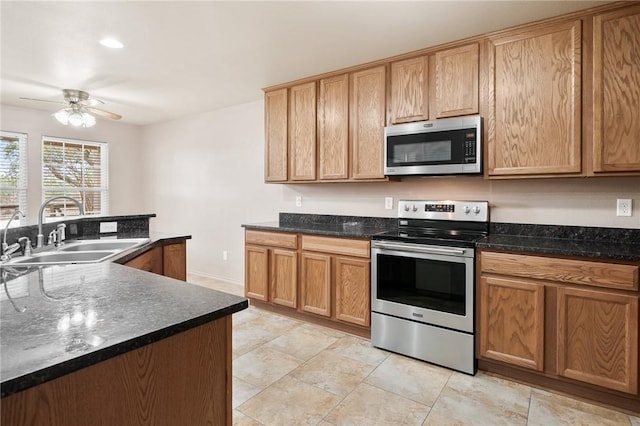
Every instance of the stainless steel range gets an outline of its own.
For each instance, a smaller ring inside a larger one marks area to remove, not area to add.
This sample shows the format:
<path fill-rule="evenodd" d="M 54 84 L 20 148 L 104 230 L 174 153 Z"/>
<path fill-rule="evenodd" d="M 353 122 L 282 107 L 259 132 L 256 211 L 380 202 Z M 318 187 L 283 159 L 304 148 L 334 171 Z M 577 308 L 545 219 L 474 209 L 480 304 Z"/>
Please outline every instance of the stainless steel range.
<path fill-rule="evenodd" d="M 470 374 L 475 374 L 474 333 L 475 242 L 488 234 L 488 201 L 399 201 L 398 206 L 398 230 L 375 235 L 372 242 L 371 257 L 372 296 L 371 339 L 374 346 L 444 366 Z"/>

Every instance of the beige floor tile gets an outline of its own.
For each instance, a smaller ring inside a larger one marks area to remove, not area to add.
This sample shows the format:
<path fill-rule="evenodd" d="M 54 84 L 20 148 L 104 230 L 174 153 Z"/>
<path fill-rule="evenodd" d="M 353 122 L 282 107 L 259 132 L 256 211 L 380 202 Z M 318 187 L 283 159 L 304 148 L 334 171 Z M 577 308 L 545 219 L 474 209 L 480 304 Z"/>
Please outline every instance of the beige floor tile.
<path fill-rule="evenodd" d="M 190 273 L 187 276 L 187 282 L 198 285 L 229 293 L 235 295 L 244 296 L 244 287 L 241 285 L 198 275 Z"/>
<path fill-rule="evenodd" d="M 392 354 L 387 358 L 365 379 L 367 383 L 431 407 L 434 403 L 452 374 L 451 370 L 399 355 Z"/>
<path fill-rule="evenodd" d="M 325 419 L 329 423 L 339 426 L 353 425 L 372 426 L 378 425 L 399 426 L 421 425 L 423 421 L 429 412 L 429 407 L 378 388 L 365 383 L 362 383 L 337 406 Z"/>
<path fill-rule="evenodd" d="M 475 376 L 470 376 L 454 372 L 432 408 L 424 425 L 526 425 L 531 390 L 529 387 L 479 373 Z"/>
<path fill-rule="evenodd" d="M 233 327 L 235 327 L 246 322 L 257 319 L 262 315 L 262 311 L 259 310 L 250 306 L 249 308 L 235 313 L 232 315 L 232 319 Z"/>
<path fill-rule="evenodd" d="M 329 346 L 337 341 L 339 337 L 333 337 L 317 327 L 308 327 L 300 326 L 293 329 L 279 337 L 265 344 L 265 346 L 294 356 L 305 361 L 310 359 Z"/>
<path fill-rule="evenodd" d="M 548 392 L 539 390 L 532 390 L 531 403 L 529 413 L 529 425 L 533 426 L 538 425 L 597 425 L 601 426 L 614 425 L 630 425 L 630 419 L 628 415 L 609 409 Z"/>
<path fill-rule="evenodd" d="M 374 367 L 378 365 L 388 357 L 389 353 L 373 347 L 368 339 L 359 338 L 354 336 L 346 335 L 328 348 L 331 351 L 352 359 L 369 364 Z"/>
<path fill-rule="evenodd" d="M 640 426 L 640 417 L 630 416 L 630 420 L 631 426 Z"/>
<path fill-rule="evenodd" d="M 232 388 L 232 405 L 234 409 L 248 400 L 260 392 L 262 388 L 251 384 L 233 375 Z"/>
<path fill-rule="evenodd" d="M 270 386 L 258 395 L 252 398 L 240 406 L 238 410 L 268 426 L 273 425 L 317 425 L 327 413 L 331 410 L 340 402 L 341 398 L 329 392 L 320 389 L 290 377 L 286 376 Z"/>
<path fill-rule="evenodd" d="M 236 410 L 234 410 L 233 413 L 233 426 L 264 426 L 263 424 L 251 418 Z"/>
<path fill-rule="evenodd" d="M 290 375 L 295 378 L 307 383 L 328 391 L 340 396 L 345 396 L 354 389 L 372 372 L 374 367 L 366 363 L 342 356 L 332 351 L 325 350 L 315 357 L 295 370 Z"/>
<path fill-rule="evenodd" d="M 303 324 L 303 322 L 284 316 L 265 311 L 260 311 L 260 316 L 250 321 L 251 325 L 254 327 L 258 327 L 276 334 L 283 334 Z"/>
<path fill-rule="evenodd" d="M 279 337 L 279 334 L 268 330 L 262 327 L 256 325 L 256 320 L 252 320 L 236 325 L 232 329 L 232 352 L 236 354 L 244 354 L 253 350 L 270 341 Z"/>
<path fill-rule="evenodd" d="M 295 369 L 302 364 L 302 360 L 272 349 L 260 347 L 239 357 L 233 361 L 233 374 L 237 377 L 257 387 L 264 388 L 273 383 Z"/>

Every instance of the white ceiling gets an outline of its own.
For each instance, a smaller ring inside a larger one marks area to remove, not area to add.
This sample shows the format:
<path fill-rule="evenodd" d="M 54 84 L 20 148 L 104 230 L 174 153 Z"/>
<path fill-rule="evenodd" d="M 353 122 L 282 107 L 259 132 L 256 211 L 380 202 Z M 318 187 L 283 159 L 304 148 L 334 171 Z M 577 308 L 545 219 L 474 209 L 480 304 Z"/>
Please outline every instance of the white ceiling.
<path fill-rule="evenodd" d="M 98 2 L 94 1 L 2 1 L 0 5 L 1 25 L 1 104 L 54 111 L 59 108 L 54 104 L 23 100 L 18 97 L 60 100 L 62 88 L 82 89 L 105 101 L 103 108 L 123 115 L 123 122 L 144 125 L 260 99 L 264 87 L 343 68 L 503 28 L 601 4 L 593 1 L 307 1 L 225 1 L 163 1 L 159 2 L 133 1 Z M 97 43 L 103 36 L 115 36 L 125 44 L 124 50 L 110 50 Z"/>

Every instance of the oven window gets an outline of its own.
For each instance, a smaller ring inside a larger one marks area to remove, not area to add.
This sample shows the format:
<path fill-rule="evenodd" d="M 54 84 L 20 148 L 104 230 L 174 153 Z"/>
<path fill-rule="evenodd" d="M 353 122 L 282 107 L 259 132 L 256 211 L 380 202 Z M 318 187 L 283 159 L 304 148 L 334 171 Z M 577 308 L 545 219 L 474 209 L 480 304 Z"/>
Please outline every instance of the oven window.
<path fill-rule="evenodd" d="M 465 291 L 466 283 L 464 263 L 459 263 L 377 254 L 377 298 L 382 300 L 465 316 Z"/>

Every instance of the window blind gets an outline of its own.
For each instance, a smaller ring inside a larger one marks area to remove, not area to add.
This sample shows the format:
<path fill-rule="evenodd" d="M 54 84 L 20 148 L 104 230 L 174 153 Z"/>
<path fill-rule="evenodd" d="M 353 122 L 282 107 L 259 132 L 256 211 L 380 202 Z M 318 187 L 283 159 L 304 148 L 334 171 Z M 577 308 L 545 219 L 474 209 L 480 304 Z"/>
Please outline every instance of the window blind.
<path fill-rule="evenodd" d="M 27 134 L 0 131 L 0 224 L 4 225 L 13 215 L 18 208 L 27 214 Z M 25 220 L 21 217 L 21 222 L 15 222 L 18 224 Z"/>

